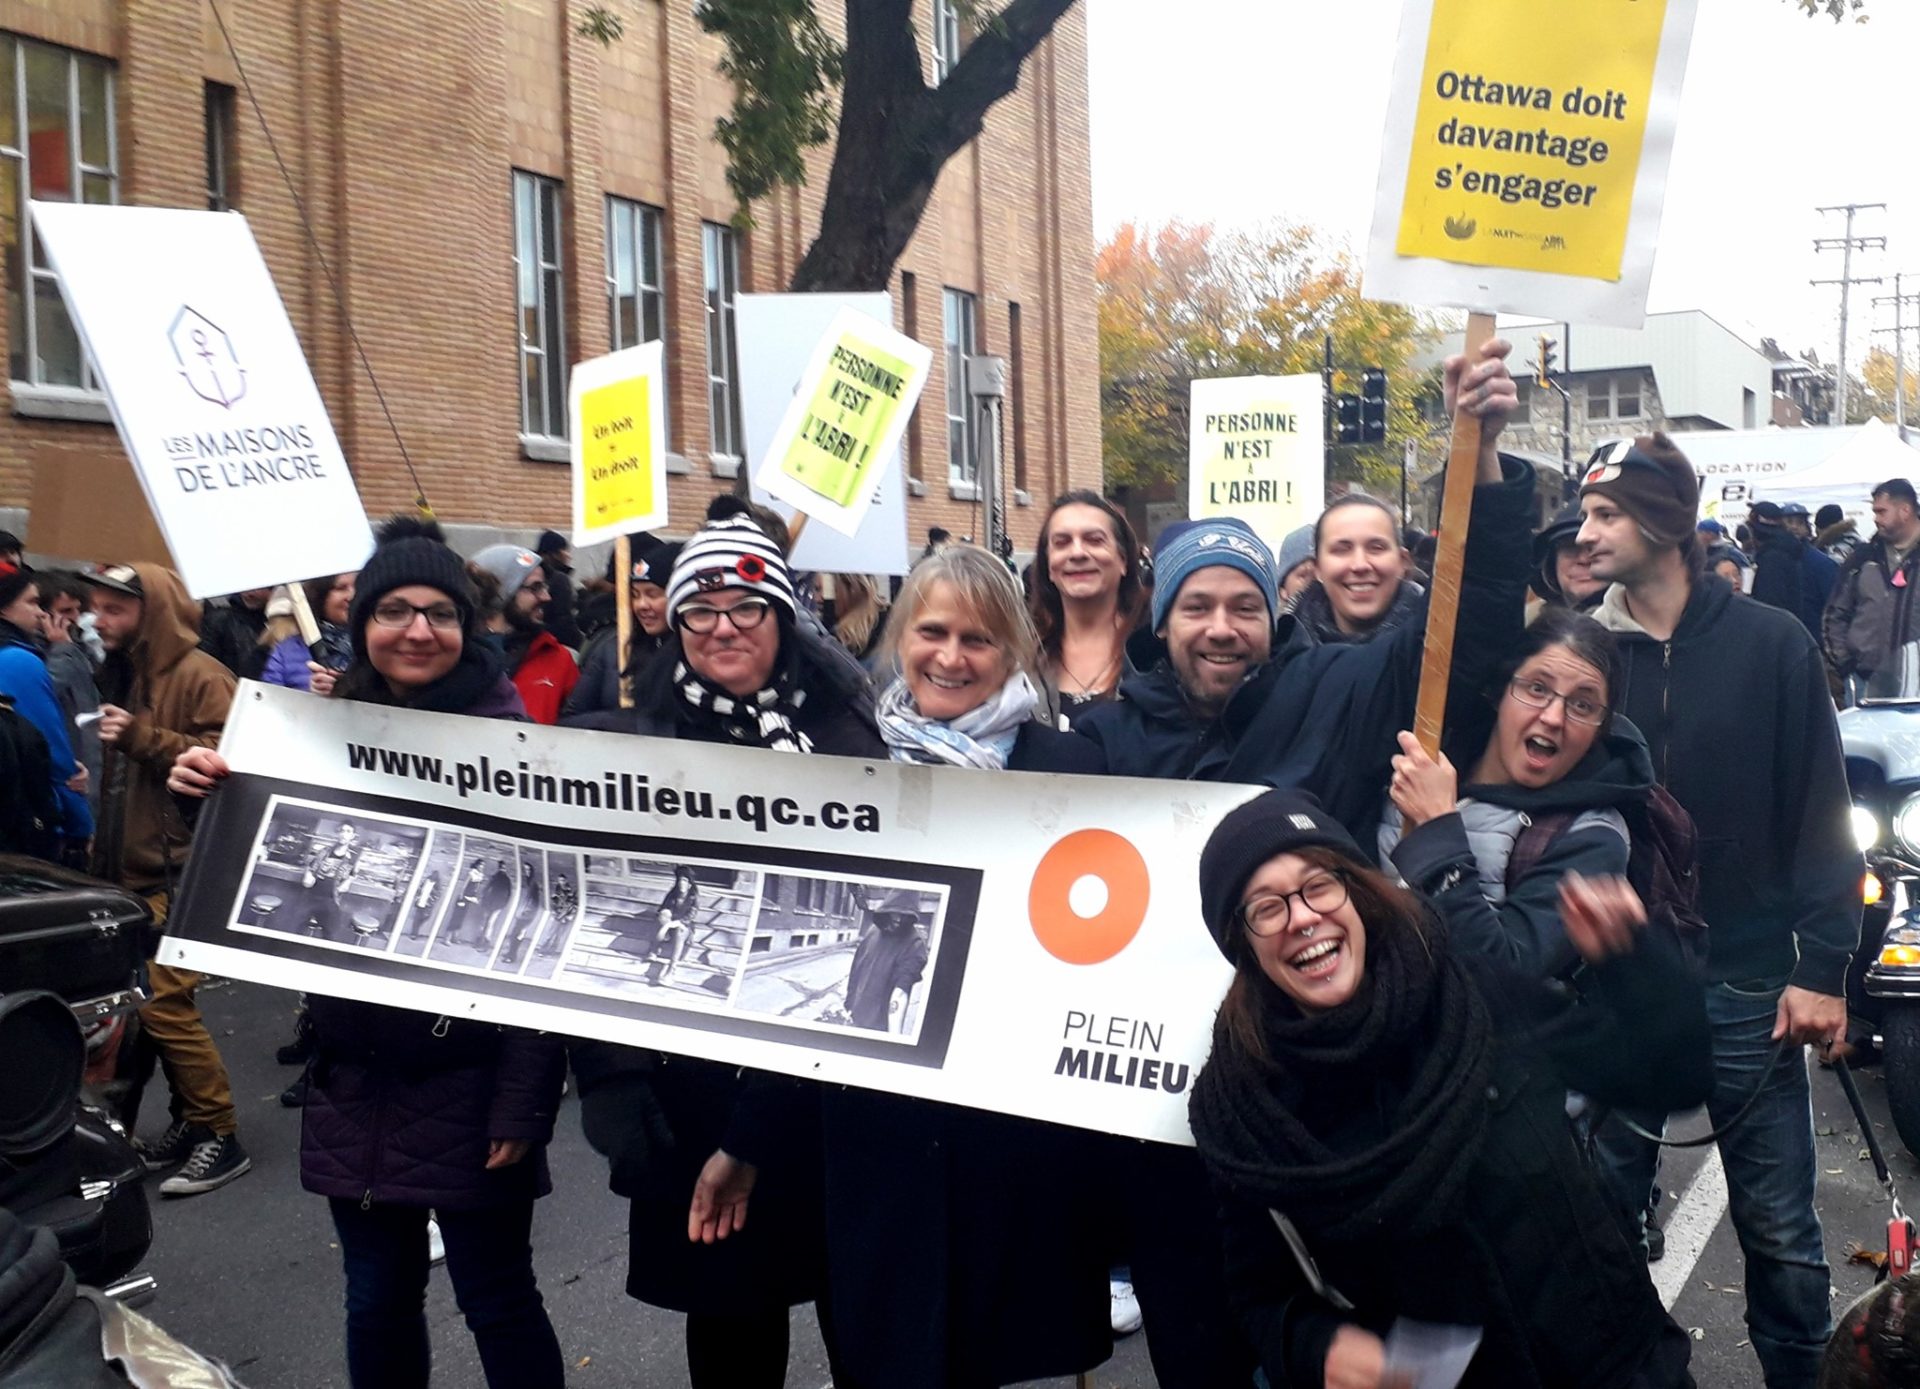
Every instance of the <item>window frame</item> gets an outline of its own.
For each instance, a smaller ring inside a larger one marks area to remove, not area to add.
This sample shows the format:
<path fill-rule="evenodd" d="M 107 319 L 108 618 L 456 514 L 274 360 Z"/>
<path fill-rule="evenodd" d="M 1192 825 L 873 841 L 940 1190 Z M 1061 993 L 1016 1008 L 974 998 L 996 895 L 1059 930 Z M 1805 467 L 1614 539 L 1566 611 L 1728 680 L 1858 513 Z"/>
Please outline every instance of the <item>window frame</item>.
<path fill-rule="evenodd" d="M 1627 391 L 1620 390 L 1624 379 L 1616 374 L 1592 378 L 1587 384 L 1587 418 L 1591 420 L 1620 421 L 1632 421 L 1646 418 L 1644 411 L 1645 390 L 1643 382 L 1637 378 L 1626 381 Z M 1600 386 L 1605 386 L 1605 413 L 1597 412 L 1595 406 L 1595 391 Z M 1632 400 L 1634 407 L 1630 412 L 1621 407 L 1623 395 Z"/>
<path fill-rule="evenodd" d="M 955 0 L 931 0 L 932 86 L 941 85 L 949 76 L 960 60 L 963 49 L 960 14 Z"/>
<path fill-rule="evenodd" d="M 965 359 L 979 352 L 979 297 L 971 292 L 942 286 L 943 332 L 946 372 L 946 414 L 949 487 L 957 488 L 977 487 L 980 473 L 980 455 L 978 431 L 965 380 Z M 955 458 L 955 435 L 961 440 L 960 457 Z"/>
<path fill-rule="evenodd" d="M 606 279 L 608 295 L 608 350 L 617 351 L 656 340 L 666 344 L 670 330 L 664 236 L 665 209 L 641 201 L 610 194 L 606 196 Z M 634 275 L 633 293 L 635 326 L 640 336 L 633 342 L 622 341 L 620 305 L 623 291 L 618 279 L 617 246 L 627 239 Z M 663 353 L 663 395 L 658 405 L 665 425 L 670 433 L 672 418 L 669 411 L 670 389 L 666 389 L 671 370 L 671 356 Z M 649 304 L 658 327 L 657 337 L 646 337 Z M 646 253 L 652 251 L 655 283 L 646 280 Z M 624 213 L 631 224 L 623 231 L 619 223 Z"/>
<path fill-rule="evenodd" d="M 212 211 L 231 211 L 237 206 L 234 193 L 234 148 L 237 132 L 237 95 L 233 87 L 210 80 L 204 83 L 205 154 L 206 158 L 208 209 Z"/>
<path fill-rule="evenodd" d="M 22 321 L 9 323 L 10 343 L 8 374 L 17 410 L 28 395 L 48 407 L 31 413 L 62 414 L 61 404 L 83 406 L 82 418 L 95 417 L 83 407 L 104 406 L 106 399 L 76 325 L 72 322 L 52 268 L 35 264 L 37 243 L 28 206 L 34 196 L 26 63 L 27 52 L 37 49 L 65 58 L 67 169 L 70 202 L 85 202 L 89 178 L 105 180 L 106 205 L 118 205 L 117 67 L 109 58 L 9 33 L 0 35 L 0 41 L 12 49 L 13 66 L 12 100 L 16 145 L 0 145 L 0 159 L 14 164 L 18 241 L 13 253 L 19 258 L 8 280 L 18 277 Z M 67 323 L 79 350 L 79 382 L 49 380 L 43 373 L 40 347 L 39 305 L 48 294 L 58 317 Z M 82 63 L 97 64 L 103 77 L 106 165 L 90 163 L 84 159 L 86 131 L 81 122 L 80 73 Z M 15 360 L 25 362 L 25 376 L 14 373 Z"/>
<path fill-rule="evenodd" d="M 740 241 L 737 229 L 718 223 L 702 220 L 703 303 L 706 319 L 707 395 L 710 431 L 708 455 L 738 464 L 744 458 L 744 439 L 739 393 L 739 372 L 735 310 L 739 287 Z"/>
<path fill-rule="evenodd" d="M 569 368 L 565 346 L 564 231 L 561 220 L 564 215 L 561 180 L 515 168 L 512 183 L 514 230 L 515 333 L 518 345 L 520 430 L 523 441 L 564 443 L 568 437 L 567 374 Z M 536 345 L 528 342 L 522 286 L 530 258 L 533 266 L 535 325 L 540 340 Z M 541 401 L 531 399 L 528 384 L 529 357 L 540 359 Z M 530 225 L 521 212 L 523 191 L 533 199 Z M 542 245 L 549 209 L 551 213 L 552 246 Z M 523 244 L 522 232 L 531 225 L 532 248 Z M 537 420 L 532 412 L 536 403 L 541 414 Z"/>

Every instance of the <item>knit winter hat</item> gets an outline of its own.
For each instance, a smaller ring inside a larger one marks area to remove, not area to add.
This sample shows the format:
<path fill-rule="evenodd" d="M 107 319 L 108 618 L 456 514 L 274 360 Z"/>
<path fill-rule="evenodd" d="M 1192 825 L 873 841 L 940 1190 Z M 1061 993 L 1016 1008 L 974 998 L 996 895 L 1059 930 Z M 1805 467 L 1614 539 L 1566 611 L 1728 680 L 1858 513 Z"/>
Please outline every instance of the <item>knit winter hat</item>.
<path fill-rule="evenodd" d="M 1280 584 L 1284 585 L 1289 575 L 1300 565 L 1314 558 L 1314 526 L 1310 523 L 1294 530 L 1284 537 L 1278 553 L 1276 573 Z"/>
<path fill-rule="evenodd" d="M 1590 465 L 1582 481 L 1581 497 L 1591 494 L 1605 496 L 1631 515 L 1655 542 L 1662 545 L 1681 545 L 1693 536 L 1699 508 L 1699 482 L 1693 468 L 1679 448 L 1662 432 L 1619 443 Z"/>
<path fill-rule="evenodd" d="M 546 530 L 541 533 L 534 547 L 536 553 L 542 556 L 548 556 L 571 548 L 571 543 L 567 537 L 554 530 Z"/>
<path fill-rule="evenodd" d="M 1276 856 L 1315 846 L 1332 848 L 1362 863 L 1366 859 L 1347 829 L 1306 792 L 1286 788 L 1267 791 L 1231 810 L 1216 826 L 1200 856 L 1199 877 L 1203 918 L 1216 944 L 1231 961 L 1236 922 L 1246 884 L 1261 866 Z"/>
<path fill-rule="evenodd" d="M 1557 563 L 1559 545 L 1575 538 L 1584 522 L 1584 513 L 1576 506 L 1563 512 L 1535 535 L 1532 546 L 1533 571 L 1528 585 L 1536 595 L 1550 602 L 1564 602 L 1564 597 L 1558 580 Z"/>
<path fill-rule="evenodd" d="M 393 517 L 376 531 L 376 549 L 359 572 L 349 618 L 354 654 L 361 659 L 366 657 L 365 628 L 378 601 L 397 588 L 419 585 L 434 588 L 445 594 L 460 611 L 463 629 L 471 627 L 477 600 L 461 557 L 448 546 L 437 523 L 404 515 Z"/>
<path fill-rule="evenodd" d="M 35 581 L 32 569 L 0 561 L 0 608 L 8 607 L 18 600 L 28 587 L 33 585 Z"/>
<path fill-rule="evenodd" d="M 644 551 L 636 545 L 633 551 L 631 583 L 646 583 L 665 589 L 683 548 L 678 542 L 655 542 Z"/>
<path fill-rule="evenodd" d="M 510 601 L 542 562 L 540 555 L 524 547 L 512 544 L 497 544 L 483 549 L 473 556 L 471 562 L 492 576 L 499 585 L 503 601 Z"/>
<path fill-rule="evenodd" d="M 724 589 L 746 589 L 765 597 L 792 618 L 796 615 L 795 591 L 789 567 L 780 549 L 751 518 L 743 514 L 710 521 L 683 544 L 667 581 L 668 613 L 676 615 L 684 604 L 704 594 Z"/>
<path fill-rule="evenodd" d="M 1161 535 L 1154 562 L 1155 581 L 1151 617 L 1153 631 L 1160 631 L 1182 585 L 1194 572 L 1213 566 L 1230 566 L 1249 576 L 1260 588 L 1271 618 L 1277 611 L 1279 580 L 1271 550 L 1245 522 L 1230 516 L 1171 524 Z"/>

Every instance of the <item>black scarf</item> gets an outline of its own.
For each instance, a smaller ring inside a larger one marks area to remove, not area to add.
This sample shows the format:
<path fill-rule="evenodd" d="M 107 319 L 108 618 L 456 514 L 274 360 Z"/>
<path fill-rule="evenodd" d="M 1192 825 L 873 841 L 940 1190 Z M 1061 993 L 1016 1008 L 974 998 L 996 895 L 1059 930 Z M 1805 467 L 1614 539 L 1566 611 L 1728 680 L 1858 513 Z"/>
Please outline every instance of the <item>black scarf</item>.
<path fill-rule="evenodd" d="M 1338 1241 L 1424 1235 L 1445 1226 L 1456 1212 L 1485 1130 L 1491 1020 L 1481 993 L 1438 938 L 1427 940 L 1398 925 L 1367 934 L 1365 981 L 1353 1000 L 1323 1013 L 1306 1015 L 1263 976 L 1246 975 L 1270 1059 L 1249 1055 L 1220 1015 L 1216 1020 L 1211 1058 L 1196 1080 L 1189 1112 L 1197 1146 L 1215 1180 L 1237 1196 L 1285 1213 L 1308 1236 Z M 1342 1151 L 1302 1121 L 1301 1111 L 1320 1114 L 1379 1112 L 1386 1132 L 1357 1151 Z"/>
<path fill-rule="evenodd" d="M 34 652 L 44 659 L 47 649 L 47 644 L 44 638 L 35 633 L 31 633 L 8 620 L 0 619 L 0 648 L 17 645 Z"/>
<path fill-rule="evenodd" d="M 736 696 L 700 676 L 682 659 L 674 664 L 672 683 L 685 717 L 695 725 L 719 732 L 721 741 L 773 750 L 806 753 L 812 750 L 811 740 L 794 725 L 805 698 L 805 691 L 797 688 L 790 666 L 777 672 L 773 684 L 746 697 Z"/>
<path fill-rule="evenodd" d="M 506 668 L 501 654 L 484 644 L 470 639 L 464 645 L 460 659 L 453 669 L 409 699 L 395 697 L 383 676 L 363 661 L 357 663 L 341 677 L 335 696 L 369 703 L 403 707 L 430 712 L 465 713 L 497 685 Z"/>

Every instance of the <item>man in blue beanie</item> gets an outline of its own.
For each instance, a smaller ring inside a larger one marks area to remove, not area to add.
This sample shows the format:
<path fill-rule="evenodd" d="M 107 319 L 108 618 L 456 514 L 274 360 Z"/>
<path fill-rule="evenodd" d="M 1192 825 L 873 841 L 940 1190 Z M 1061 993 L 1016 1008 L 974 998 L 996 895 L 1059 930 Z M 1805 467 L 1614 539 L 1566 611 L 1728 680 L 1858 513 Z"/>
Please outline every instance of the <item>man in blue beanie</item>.
<path fill-rule="evenodd" d="M 1120 699 L 1082 714 L 1074 729 L 1103 745 L 1109 774 L 1262 784 L 1310 790 L 1360 843 L 1371 844 L 1400 731 L 1412 725 L 1424 639 L 1424 621 L 1411 621 L 1366 644 L 1313 644 L 1290 617 L 1278 620 L 1279 575 L 1271 551 L 1242 521 L 1217 517 L 1167 528 L 1156 549 L 1152 625 L 1128 644 L 1139 675 L 1122 680 Z M 1241 1389 L 1252 1377 L 1254 1356 L 1231 1314 L 1214 1219 L 1214 1202 L 1198 1159 L 1190 1149 L 1117 1140 L 1104 1165 L 1115 1184 L 1128 1254 L 1156 1376 L 1163 1389 Z M 1511 345 L 1495 340 L 1476 363 L 1454 357 L 1445 365 L 1445 401 L 1480 418 L 1482 435 L 1455 639 L 1450 710 L 1486 712 L 1483 691 L 1522 634 L 1534 504 L 1533 470 L 1523 460 L 1499 457 L 1494 442 L 1518 398 L 1504 360 Z"/>

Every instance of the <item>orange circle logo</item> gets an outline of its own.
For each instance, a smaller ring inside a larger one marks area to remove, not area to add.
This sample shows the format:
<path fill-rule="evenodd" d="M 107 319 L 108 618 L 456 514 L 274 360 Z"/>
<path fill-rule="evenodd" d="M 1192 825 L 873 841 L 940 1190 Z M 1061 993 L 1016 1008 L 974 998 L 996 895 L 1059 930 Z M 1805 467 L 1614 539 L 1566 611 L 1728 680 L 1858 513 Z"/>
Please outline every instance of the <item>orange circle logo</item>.
<path fill-rule="evenodd" d="M 1034 872 L 1029 895 L 1029 921 L 1040 944 L 1057 959 L 1075 965 L 1099 964 L 1116 956 L 1133 940 L 1144 922 L 1149 900 L 1149 874 L 1144 858 L 1128 840 L 1110 831 L 1090 828 L 1067 835 L 1049 849 Z"/>

